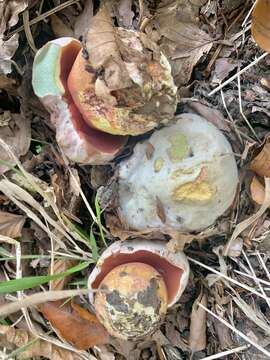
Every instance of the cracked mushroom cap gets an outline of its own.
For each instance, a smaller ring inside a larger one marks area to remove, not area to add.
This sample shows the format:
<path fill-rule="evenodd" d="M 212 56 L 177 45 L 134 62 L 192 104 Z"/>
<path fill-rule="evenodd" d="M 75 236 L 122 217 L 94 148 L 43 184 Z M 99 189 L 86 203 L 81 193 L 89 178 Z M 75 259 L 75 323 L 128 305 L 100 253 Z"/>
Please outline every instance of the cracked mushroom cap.
<path fill-rule="evenodd" d="M 96 309 L 97 315 L 110 334 L 118 338 L 136 340 L 156 330 L 163 320 L 167 307 L 170 307 L 178 301 L 188 283 L 189 271 L 189 264 L 183 251 L 174 253 L 168 250 L 165 242 L 155 240 L 151 241 L 139 239 L 130 241 L 116 241 L 104 251 L 88 279 L 89 299 Z M 156 302 L 149 300 L 151 296 L 156 298 Z M 101 291 L 96 293 L 90 290 L 101 289 Z"/>
<path fill-rule="evenodd" d="M 120 265 L 110 271 L 101 282 L 99 287 L 100 291 L 95 295 L 94 305 L 97 317 L 106 329 L 112 336 L 126 340 L 137 340 L 154 332 L 160 325 L 165 316 L 167 308 L 167 290 L 164 280 L 157 270 L 151 266 L 147 264 L 135 262 Z"/>
<path fill-rule="evenodd" d="M 78 40 L 68 37 L 64 37 L 46 43 L 37 53 L 34 60 L 33 69 L 32 83 L 34 91 L 51 115 L 51 120 L 55 127 L 56 131 L 56 140 L 66 156 L 72 161 L 85 164 L 103 164 L 113 159 L 119 152 L 127 141 L 126 137 L 113 136 L 94 129 L 88 126 L 85 122 L 79 110 L 73 100 L 70 92 L 67 87 L 67 79 L 75 60 L 80 53 L 81 45 Z"/>
<path fill-rule="evenodd" d="M 160 229 L 165 232 L 170 230 L 191 231 L 201 230 L 213 224 L 230 206 L 234 199 L 238 182 L 237 166 L 231 146 L 221 131 L 202 117 L 192 114 L 182 114 L 176 118 L 176 123 L 155 132 L 146 142 L 135 145 L 133 156 L 125 161 L 121 162 L 119 166 L 118 195 L 120 207 L 120 216 L 131 229 L 136 230 Z"/>
<path fill-rule="evenodd" d="M 166 123 L 173 118 L 176 109 L 177 99 L 177 88 L 174 83 L 169 62 L 165 56 L 159 51 L 155 50 L 153 55 L 154 59 L 149 60 L 150 55 L 147 56 L 143 53 L 149 51 L 140 38 L 141 34 L 135 31 L 122 29 L 120 28 L 115 30 L 122 45 L 130 54 L 128 60 L 121 62 L 122 70 L 126 78 L 130 82 L 129 86 L 118 89 L 117 74 L 119 70 L 117 62 L 112 68 L 101 67 L 99 71 L 91 67 L 91 51 L 87 60 L 82 56 L 78 56 L 74 63 L 68 78 L 68 87 L 72 95 L 73 100 L 80 111 L 86 123 L 92 127 L 111 134 L 120 135 L 131 135 L 133 136 L 145 133 L 162 124 Z M 88 71 L 81 72 L 81 68 L 87 66 Z M 93 52 L 98 50 L 94 47 Z"/>

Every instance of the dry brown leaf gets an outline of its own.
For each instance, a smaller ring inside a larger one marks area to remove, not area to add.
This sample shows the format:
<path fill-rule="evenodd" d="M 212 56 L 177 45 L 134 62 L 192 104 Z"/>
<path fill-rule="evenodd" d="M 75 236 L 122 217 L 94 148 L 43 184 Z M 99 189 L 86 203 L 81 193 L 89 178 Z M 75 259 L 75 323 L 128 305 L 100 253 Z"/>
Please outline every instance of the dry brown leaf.
<path fill-rule="evenodd" d="M 25 297 L 19 300 L 6 303 L 0 306 L 0 317 L 6 317 L 11 314 L 15 313 L 19 311 L 23 308 L 38 306 L 46 302 L 51 302 L 56 301 L 67 298 L 82 295 L 87 295 L 89 291 L 88 289 L 78 289 L 74 290 L 49 291 L 36 293 Z"/>
<path fill-rule="evenodd" d="M 252 25 L 251 29 L 252 31 L 252 35 L 257 44 L 263 49 L 268 52 L 270 52 L 270 30 L 269 26 L 270 20 L 270 4 L 269 0 L 257 0 L 257 1 L 252 14 Z"/>
<path fill-rule="evenodd" d="M 3 74 L 0 74 L 0 89 L 2 90 L 6 90 L 9 94 L 13 95 L 17 95 L 16 87 L 15 86 L 16 84 L 16 80 Z"/>
<path fill-rule="evenodd" d="M 15 53 L 19 45 L 18 40 L 18 33 L 5 40 L 4 35 L 10 28 L 17 24 L 18 20 L 18 15 L 27 7 L 28 1 L 26 0 L 12 0 L 14 1 L 6 0 L 2 0 L 0 3 L 0 73 L 7 74 L 11 72 L 11 64 L 10 60 Z"/>
<path fill-rule="evenodd" d="M 257 174 L 263 177 L 270 177 L 270 137 L 268 137 L 266 141 L 258 155 L 253 159 L 250 165 L 250 169 L 256 173 Z"/>
<path fill-rule="evenodd" d="M 93 1 L 91 0 L 86 0 L 84 4 L 84 8 L 83 11 L 78 17 L 75 23 L 74 28 L 75 37 L 78 38 L 83 37 L 84 39 L 86 35 L 88 30 L 91 19 L 93 16 Z"/>
<path fill-rule="evenodd" d="M 160 44 L 161 49 L 170 61 L 175 82 L 178 87 L 186 84 L 189 80 L 193 69 L 203 55 L 208 53 L 212 46 L 212 39 L 207 33 L 200 29 L 199 24 L 191 21 L 197 16 L 193 15 L 198 11 L 198 6 L 194 8 L 190 7 L 189 1 L 182 1 L 180 5 L 179 2 L 175 2 L 169 6 L 164 6 L 157 10 L 155 17 L 150 21 L 145 30 L 150 37 L 152 39 Z"/>
<path fill-rule="evenodd" d="M 131 28 L 132 26 L 132 22 L 134 17 L 134 13 L 132 10 L 132 0 L 118 0 L 120 1 L 115 1 L 113 4 L 115 17 L 117 18 L 118 27 L 119 26 L 126 28 Z"/>
<path fill-rule="evenodd" d="M 197 305 L 200 303 L 206 307 L 207 307 L 207 296 L 202 291 L 198 297 L 193 304 L 192 308 L 190 328 L 189 345 L 190 349 L 194 352 L 200 351 L 206 348 L 206 320 L 207 316 L 206 311 L 202 308 Z"/>
<path fill-rule="evenodd" d="M 212 108 L 208 107 L 208 106 L 201 103 L 202 102 L 194 101 L 188 101 L 188 105 L 200 115 L 205 118 L 221 130 L 225 131 L 230 132 L 230 129 L 228 125 L 227 125 L 223 115 L 219 110 Z"/>
<path fill-rule="evenodd" d="M 57 259 L 59 260 L 55 260 L 53 266 L 53 274 L 57 274 L 65 272 L 69 269 L 77 264 L 77 261 L 73 260 L 69 260 Z M 50 284 L 50 290 L 61 290 L 65 289 L 66 286 L 69 281 L 70 281 L 71 277 L 72 276 L 66 276 L 66 277 L 51 281 Z"/>
<path fill-rule="evenodd" d="M 213 78 L 211 82 L 219 84 L 220 83 L 228 76 L 231 71 L 235 69 L 239 65 L 239 61 L 234 60 L 230 58 L 220 58 L 215 61 L 215 66 Z"/>
<path fill-rule="evenodd" d="M 16 156 L 19 157 L 26 154 L 29 148 L 31 140 L 31 133 L 30 122 L 28 118 L 22 114 L 13 114 L 9 112 L 5 112 L 4 114 L 0 114 L 0 138 L 8 145 L 9 145 Z M 7 162 L 11 165 L 14 165 L 14 159 L 10 158 L 9 154 L 0 147 L 0 160 Z M 10 170 L 10 167 L 0 163 L 0 174 L 3 174 L 5 171 Z M 1 120 L 6 121 L 7 116 L 9 118 L 8 123 L 4 123 L 1 127 Z"/>
<path fill-rule="evenodd" d="M 254 214 L 240 223 L 236 226 L 233 233 L 231 237 L 227 243 L 225 248 L 224 249 L 224 255 L 226 256 L 230 247 L 231 243 L 233 243 L 236 238 L 247 228 L 251 225 L 263 215 L 265 211 L 269 208 L 270 204 L 270 178 L 265 178 L 265 197 L 263 203 L 258 211 Z"/>
<path fill-rule="evenodd" d="M 53 31 L 57 38 L 58 37 L 73 37 L 74 35 L 74 34 L 73 30 L 64 23 L 59 16 L 58 16 L 54 14 L 50 17 L 51 22 L 51 26 Z"/>
<path fill-rule="evenodd" d="M 64 349 L 45 340 L 37 339 L 31 346 L 27 346 L 26 350 L 17 354 L 16 359 L 25 359 L 27 358 L 32 359 L 36 357 L 43 357 L 47 359 L 54 360 L 79 360 L 84 358 L 71 351 Z M 6 346 L 10 345 L 14 345 L 18 348 L 27 345 L 31 341 L 35 338 L 27 331 L 23 329 L 17 329 L 13 327 L 5 325 L 0 325 L 0 343 L 5 343 Z"/>
<path fill-rule="evenodd" d="M 88 312 L 87 310 L 72 302 L 72 304 L 68 303 L 64 305 L 60 300 L 56 302 L 49 302 L 42 304 L 39 308 L 48 321 L 49 320 L 53 327 L 60 335 L 64 339 L 73 345 L 76 349 L 87 349 L 97 345 L 107 344 L 109 340 L 109 335 L 94 315 Z"/>
<path fill-rule="evenodd" d="M 265 196 L 265 191 L 264 187 L 261 183 L 256 176 L 254 176 L 251 182 L 250 187 L 250 191 L 252 199 L 258 204 L 260 205 L 263 203 Z"/>
<path fill-rule="evenodd" d="M 91 54 L 91 66 L 97 70 L 104 67 L 104 79 L 110 90 L 115 90 L 130 87 L 132 84 L 122 59 L 117 42 L 119 40 L 112 22 L 109 10 L 107 6 L 103 6 L 93 18 L 91 22 L 91 25 L 87 34 L 86 47 L 89 54 Z"/>
<path fill-rule="evenodd" d="M 0 211 L 0 234 L 12 238 L 16 238 L 21 237 L 21 232 L 25 222 L 26 218 L 25 216 L 20 215 L 16 215 L 11 213 Z"/>
<path fill-rule="evenodd" d="M 130 30 L 114 26 L 111 16 L 111 12 L 108 1 L 92 19 L 86 41 L 86 48 L 89 54 L 88 62 L 97 75 L 95 82 L 95 94 L 103 101 L 111 106 L 117 105 L 120 108 L 128 111 L 130 115 L 129 118 L 135 128 L 137 123 L 141 129 L 143 125 L 142 120 L 137 120 L 138 114 L 140 119 L 142 114 L 146 115 L 145 121 L 154 123 L 166 119 L 170 119 L 174 116 L 176 105 L 176 88 L 173 83 L 169 81 L 167 86 L 162 79 L 165 69 L 162 63 L 165 63 L 164 56 L 160 50 L 159 46 L 144 33 Z"/>

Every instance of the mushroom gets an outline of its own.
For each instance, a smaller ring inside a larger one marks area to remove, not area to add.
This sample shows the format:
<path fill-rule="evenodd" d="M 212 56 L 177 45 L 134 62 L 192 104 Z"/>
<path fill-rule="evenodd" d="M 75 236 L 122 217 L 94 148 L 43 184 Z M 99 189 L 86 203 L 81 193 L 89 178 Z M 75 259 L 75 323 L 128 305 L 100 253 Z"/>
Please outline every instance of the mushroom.
<path fill-rule="evenodd" d="M 103 6 L 91 21 L 86 43 L 89 56 L 87 60 L 81 56 L 77 56 L 68 78 L 68 86 L 77 107 L 80 111 L 85 121 L 92 127 L 115 135 L 137 135 L 145 133 L 161 124 L 165 124 L 174 117 L 177 103 L 177 88 L 174 83 L 169 62 L 157 45 L 153 43 L 142 33 L 113 26 L 107 7 Z M 88 71 L 81 70 L 86 64 L 88 65 Z M 99 30 L 102 25 L 102 31 Z"/>
<path fill-rule="evenodd" d="M 237 166 L 231 146 L 220 130 L 200 116 L 193 114 L 183 114 L 177 117 L 174 124 L 155 132 L 148 140 L 135 146 L 133 155 L 128 159 L 120 163 L 119 168 L 118 189 L 119 209 L 120 217 L 131 230 L 144 230 L 159 229 L 166 233 L 168 230 L 195 231 L 201 230 L 213 224 L 219 216 L 223 214 L 230 206 L 234 199 L 238 182 Z"/>
<path fill-rule="evenodd" d="M 78 40 L 68 37 L 64 37 L 46 43 L 37 53 L 34 60 L 33 69 L 32 83 L 34 91 L 51 115 L 51 120 L 55 127 L 56 131 L 56 140 L 66 156 L 72 161 L 84 164 L 103 164 L 113 159 L 119 152 L 126 142 L 127 138 L 122 136 L 114 136 L 97 130 L 92 128 L 86 124 L 79 110 L 73 101 L 72 96 L 67 87 L 67 79 L 76 58 L 82 55 L 80 51 L 82 47 Z M 86 71 L 83 66 L 82 71 Z"/>
<path fill-rule="evenodd" d="M 189 274 L 189 264 L 183 251 L 174 253 L 168 250 L 165 242 L 137 239 L 130 241 L 116 241 L 103 252 L 88 280 L 89 298 L 95 309 L 97 317 L 111 335 L 117 338 L 136 341 L 154 332 L 161 324 L 165 316 L 168 307 L 173 306 L 179 299 L 187 285 Z"/>

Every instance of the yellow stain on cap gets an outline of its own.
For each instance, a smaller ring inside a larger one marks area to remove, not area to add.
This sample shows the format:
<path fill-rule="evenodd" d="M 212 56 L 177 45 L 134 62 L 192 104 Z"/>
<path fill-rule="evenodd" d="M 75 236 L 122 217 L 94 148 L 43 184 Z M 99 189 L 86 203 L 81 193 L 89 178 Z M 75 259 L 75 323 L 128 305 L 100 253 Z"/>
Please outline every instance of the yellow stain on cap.
<path fill-rule="evenodd" d="M 176 133 L 171 136 L 170 135 L 169 141 L 171 144 L 170 148 L 167 149 L 167 153 L 170 159 L 173 163 L 181 161 L 181 160 L 187 156 L 189 151 L 189 147 L 188 142 L 185 136 L 181 133 Z"/>
<path fill-rule="evenodd" d="M 164 164 L 164 160 L 161 158 L 157 158 L 154 163 L 154 170 L 156 173 L 160 171 L 162 168 Z"/>
<path fill-rule="evenodd" d="M 182 201 L 186 200 L 195 201 L 210 201 L 213 196 L 215 192 L 215 191 L 207 181 L 203 181 L 199 182 L 195 181 L 196 182 L 189 182 L 181 185 L 175 188 L 172 195 L 172 199 L 176 201 Z"/>

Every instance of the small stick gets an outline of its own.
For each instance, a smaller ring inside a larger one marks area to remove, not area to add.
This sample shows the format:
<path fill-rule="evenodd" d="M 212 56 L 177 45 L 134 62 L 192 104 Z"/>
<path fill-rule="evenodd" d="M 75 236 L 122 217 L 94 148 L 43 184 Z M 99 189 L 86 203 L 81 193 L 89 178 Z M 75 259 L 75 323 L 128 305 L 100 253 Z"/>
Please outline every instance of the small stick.
<path fill-rule="evenodd" d="M 214 355 L 208 356 L 200 360 L 213 360 L 218 359 L 227 355 L 228 355 L 240 352 L 246 350 L 251 346 L 249 345 L 244 345 L 233 349 L 225 351 L 219 353 Z"/>
<path fill-rule="evenodd" d="M 269 358 L 270 358 L 270 352 L 269 352 L 261 346 L 248 337 L 243 333 L 234 327 L 229 323 L 225 320 L 221 318 L 213 312 L 206 307 L 200 303 L 198 305 L 203 309 L 210 314 L 216 319 L 218 320 L 234 332 L 240 337 L 250 344 L 263 353 Z"/>
<path fill-rule="evenodd" d="M 81 0 L 69 0 L 64 3 L 63 3 L 52 9 L 40 15 L 29 21 L 29 26 L 31 26 L 48 17 L 53 14 L 62 10 L 67 7 L 76 3 L 80 1 Z M 7 38 L 8 38 L 15 34 L 24 30 L 24 26 L 20 26 L 20 27 L 16 29 L 8 34 L 7 33 Z"/>
<path fill-rule="evenodd" d="M 254 276 L 251 275 L 240 271 L 238 270 L 234 270 L 234 272 L 242 276 L 249 277 L 247 278 L 254 279 Z M 256 280 L 261 283 L 265 285 L 270 286 L 270 282 L 267 281 L 256 277 Z"/>
<path fill-rule="evenodd" d="M 190 257 L 188 257 L 188 260 L 210 271 L 229 281 L 242 288 L 264 299 L 264 300 L 268 299 L 268 297 L 255 290 L 249 286 L 245 285 L 234 279 L 202 263 Z"/>
<path fill-rule="evenodd" d="M 213 95 L 227 85 L 237 78 L 239 76 L 258 63 L 270 53 L 266 52 L 264 53 L 252 62 L 241 70 L 235 74 L 230 78 L 221 84 L 209 93 L 208 96 L 212 96 Z"/>

